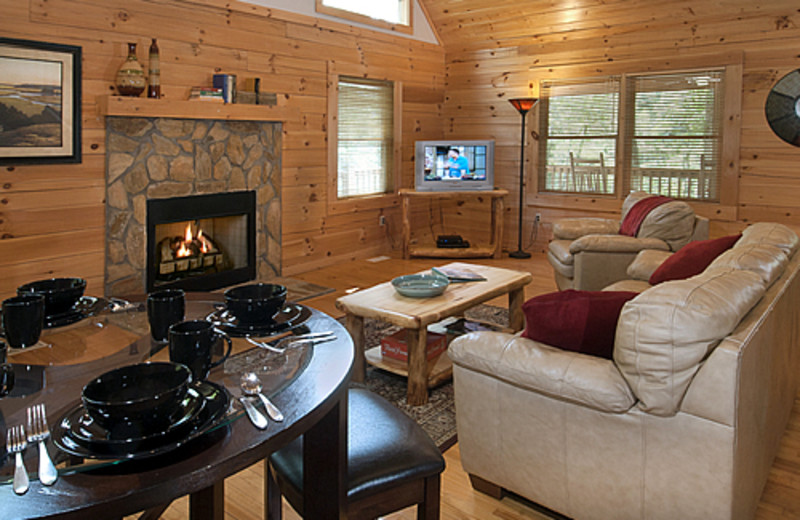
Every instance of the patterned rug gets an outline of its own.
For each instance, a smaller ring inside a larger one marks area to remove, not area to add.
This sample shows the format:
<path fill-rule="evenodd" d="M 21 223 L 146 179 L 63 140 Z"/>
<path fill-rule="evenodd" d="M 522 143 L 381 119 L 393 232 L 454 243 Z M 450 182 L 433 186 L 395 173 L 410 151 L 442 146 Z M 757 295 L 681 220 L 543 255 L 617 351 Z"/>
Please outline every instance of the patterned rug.
<path fill-rule="evenodd" d="M 448 381 L 429 391 L 429 402 L 421 406 L 409 406 L 406 402 L 406 378 L 372 367 L 368 367 L 365 383 L 352 383 L 366 388 L 382 396 L 418 423 L 434 441 L 442 453 L 457 442 L 454 394 L 452 381 Z M 466 312 L 466 318 L 508 326 L 508 309 L 486 305 L 479 305 Z M 394 333 L 401 328 L 377 320 L 365 319 L 365 345 L 367 349 L 380 345 L 381 337 Z"/>

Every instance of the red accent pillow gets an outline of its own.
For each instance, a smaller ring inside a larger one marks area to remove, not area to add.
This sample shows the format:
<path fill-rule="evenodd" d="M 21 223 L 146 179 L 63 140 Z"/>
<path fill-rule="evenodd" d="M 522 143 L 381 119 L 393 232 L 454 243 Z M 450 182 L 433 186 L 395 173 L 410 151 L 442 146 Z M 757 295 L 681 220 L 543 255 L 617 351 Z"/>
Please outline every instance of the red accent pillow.
<path fill-rule="evenodd" d="M 545 294 L 530 299 L 522 305 L 526 320 L 526 327 L 522 336 L 545 344 L 567 350 L 611 359 L 613 355 L 615 335 L 618 318 L 624 304 L 639 294 L 635 292 L 619 291 L 579 291 L 570 289 L 564 291 Z"/>
<path fill-rule="evenodd" d="M 685 279 L 696 275 L 704 271 L 716 257 L 732 247 L 741 236 L 740 234 L 713 239 L 690 242 L 665 260 L 653 273 L 649 279 L 650 285 L 656 285 L 665 281 Z"/>
<path fill-rule="evenodd" d="M 672 198 L 659 195 L 644 198 L 635 203 L 628 212 L 622 222 L 620 227 L 619 234 L 633 237 L 637 236 L 641 224 L 650 212 L 661 205 L 672 201 Z"/>

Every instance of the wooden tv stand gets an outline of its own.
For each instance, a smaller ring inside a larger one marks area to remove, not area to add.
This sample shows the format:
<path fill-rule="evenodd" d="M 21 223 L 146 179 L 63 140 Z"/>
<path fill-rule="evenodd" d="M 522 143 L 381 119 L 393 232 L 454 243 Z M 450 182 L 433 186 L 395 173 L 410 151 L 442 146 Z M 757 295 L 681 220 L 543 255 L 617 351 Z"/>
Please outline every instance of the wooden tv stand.
<path fill-rule="evenodd" d="M 498 189 L 494 190 L 470 191 L 417 191 L 409 189 L 400 189 L 398 193 L 402 201 L 403 258 L 407 259 L 411 257 L 468 258 L 483 258 L 487 257 L 500 258 L 502 253 L 503 221 L 502 215 L 504 203 L 503 199 L 508 194 L 507 190 Z M 450 199 L 479 198 L 487 197 L 491 198 L 492 207 L 491 220 L 491 236 L 490 243 L 486 246 L 472 246 L 468 248 L 438 248 L 434 245 L 428 246 L 410 246 L 411 230 L 409 216 L 411 199 L 417 198 L 428 199 Z"/>

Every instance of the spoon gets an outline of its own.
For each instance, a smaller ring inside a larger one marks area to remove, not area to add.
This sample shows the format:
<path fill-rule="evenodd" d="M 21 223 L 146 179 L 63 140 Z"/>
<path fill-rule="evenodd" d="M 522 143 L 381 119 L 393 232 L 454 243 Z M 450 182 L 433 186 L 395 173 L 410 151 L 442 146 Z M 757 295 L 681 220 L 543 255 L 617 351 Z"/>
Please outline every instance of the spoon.
<path fill-rule="evenodd" d="M 251 401 L 250 393 L 246 390 L 244 381 L 242 381 L 240 385 L 243 391 L 247 395 L 239 397 L 239 400 L 242 404 L 253 425 L 262 430 L 267 428 L 268 424 L 267 418 L 257 409 Z"/>
<path fill-rule="evenodd" d="M 279 422 L 283 421 L 284 417 L 281 411 L 261 392 L 262 386 L 260 379 L 255 372 L 248 372 L 243 374 L 240 383 L 242 389 L 247 396 L 258 396 L 263 403 L 269 415 L 274 421 Z"/>

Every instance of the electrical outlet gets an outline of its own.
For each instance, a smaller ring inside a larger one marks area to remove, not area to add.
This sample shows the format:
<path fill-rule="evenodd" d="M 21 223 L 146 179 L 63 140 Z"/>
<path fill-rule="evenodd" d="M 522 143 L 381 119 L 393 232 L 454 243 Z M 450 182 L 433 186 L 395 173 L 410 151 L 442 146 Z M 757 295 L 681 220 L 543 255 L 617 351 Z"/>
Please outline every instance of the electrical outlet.
<path fill-rule="evenodd" d="M 381 226 L 385 226 L 386 224 L 386 218 L 384 215 L 380 215 L 379 218 L 379 225 Z"/>
<path fill-rule="evenodd" d="M 535 215 L 534 222 L 535 223 L 537 224 L 541 222 L 541 215 L 540 213 L 536 213 Z"/>

